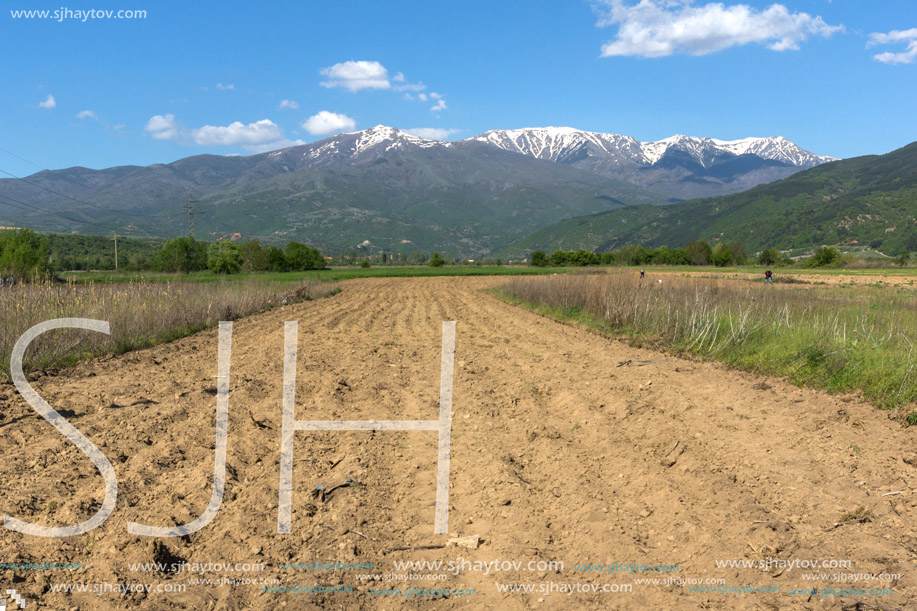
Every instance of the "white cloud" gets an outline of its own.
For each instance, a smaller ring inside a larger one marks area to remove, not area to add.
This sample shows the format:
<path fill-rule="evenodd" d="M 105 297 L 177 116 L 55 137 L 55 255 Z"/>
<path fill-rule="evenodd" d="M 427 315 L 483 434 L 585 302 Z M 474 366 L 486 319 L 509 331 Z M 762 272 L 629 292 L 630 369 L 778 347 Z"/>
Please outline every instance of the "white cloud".
<path fill-rule="evenodd" d="M 430 98 L 429 97 L 427 94 L 423 93 L 419 93 L 418 96 L 417 96 L 420 101 L 426 101 Z"/>
<path fill-rule="evenodd" d="M 295 110 L 299 109 L 299 105 L 296 101 L 284 99 L 279 103 L 278 109 L 290 109 Z"/>
<path fill-rule="evenodd" d="M 90 110 L 84 110 L 77 113 L 76 118 L 81 119 L 91 119 L 97 122 L 101 122 L 98 116 L 94 111 Z"/>
<path fill-rule="evenodd" d="M 173 140 L 183 144 L 194 144 L 204 146 L 236 146 L 257 153 L 303 144 L 302 140 L 291 141 L 285 137 L 281 128 L 270 120 L 264 119 L 246 125 L 238 121 L 225 126 L 215 126 L 207 125 L 194 129 L 187 129 L 177 122 L 172 114 L 154 116 L 148 122 L 144 130 L 154 139 Z"/>
<path fill-rule="evenodd" d="M 735 46 L 750 44 L 762 44 L 775 51 L 797 50 L 800 43 L 812 36 L 827 37 L 844 30 L 844 26 L 830 26 L 819 16 L 812 16 L 803 12 L 792 12 L 784 5 L 774 4 L 761 11 L 742 3 L 728 6 L 721 3 L 711 3 L 695 6 L 692 0 L 642 0 L 636 5 L 624 4 L 623 0 L 597 0 L 596 5 L 602 15 L 598 26 L 618 25 L 617 38 L 602 46 L 602 57 L 620 56 L 664 57 L 674 54 L 704 55 Z"/>
<path fill-rule="evenodd" d="M 376 61 L 347 61 L 321 69 L 320 74 L 330 79 L 319 83 L 326 88 L 343 87 L 354 93 L 363 89 L 388 89 L 392 87 L 388 79 L 388 71 L 382 64 Z"/>
<path fill-rule="evenodd" d="M 310 117 L 302 123 L 301 127 L 313 135 L 327 135 L 342 132 L 354 131 L 356 124 L 355 120 L 345 115 L 322 110 L 317 114 Z"/>
<path fill-rule="evenodd" d="M 413 128 L 402 130 L 407 133 L 418 137 L 433 140 L 443 140 L 452 135 L 460 132 L 461 130 L 456 129 L 438 128 Z"/>
<path fill-rule="evenodd" d="M 284 148 L 306 144 L 303 140 L 299 139 L 295 140 L 290 140 L 285 138 L 281 140 L 259 144 L 245 145 L 242 147 L 253 153 L 261 153 L 268 152 Z"/>
<path fill-rule="evenodd" d="M 39 108 L 48 109 L 52 109 L 56 107 L 56 102 L 54 96 L 49 94 L 44 101 L 40 102 L 38 105 Z"/>
<path fill-rule="evenodd" d="M 197 144 L 205 146 L 256 146 L 284 140 L 285 138 L 280 127 L 267 118 L 246 125 L 238 121 L 232 123 L 227 126 L 214 126 L 208 125 L 190 130 L 190 137 Z"/>
<path fill-rule="evenodd" d="M 435 112 L 448 109 L 448 107 L 442 95 L 438 93 L 432 92 L 430 94 L 430 98 L 437 101 L 435 105 L 430 108 L 431 112 Z"/>
<path fill-rule="evenodd" d="M 873 58 L 878 61 L 889 64 L 909 64 L 917 61 L 917 27 L 912 29 L 900 31 L 896 30 L 886 33 L 874 33 L 870 34 L 870 39 L 866 47 L 903 42 L 908 43 L 905 51 L 899 53 L 885 52 L 874 55 Z"/>
<path fill-rule="evenodd" d="M 421 82 L 417 83 L 403 83 L 395 86 L 392 88 L 396 91 L 422 91 L 428 87 Z"/>
<path fill-rule="evenodd" d="M 177 123 L 173 114 L 168 114 L 164 115 L 156 115 L 151 117 L 144 129 L 152 138 L 160 140 L 173 140 L 178 138 L 182 132 L 181 126 Z"/>
<path fill-rule="evenodd" d="M 217 82 L 216 89 L 221 90 L 234 90 L 236 85 L 232 84 L 228 84 L 224 85 L 223 83 L 218 83 Z"/>

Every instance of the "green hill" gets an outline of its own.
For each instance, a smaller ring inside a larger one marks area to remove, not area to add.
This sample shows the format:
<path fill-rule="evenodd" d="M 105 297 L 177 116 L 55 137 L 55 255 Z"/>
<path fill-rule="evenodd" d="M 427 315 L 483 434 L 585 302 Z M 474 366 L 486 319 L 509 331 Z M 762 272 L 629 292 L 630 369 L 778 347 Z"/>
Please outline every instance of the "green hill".
<path fill-rule="evenodd" d="M 664 207 L 634 206 L 566 220 L 540 230 L 498 251 L 495 255 L 506 257 L 521 256 L 535 250 L 574 249 L 611 250 L 632 242 L 655 248 L 662 245 L 677 246 L 696 239 L 743 242 L 749 252 L 771 247 L 783 249 L 806 248 L 826 244 L 845 246 L 869 246 L 888 254 L 917 250 L 917 142 L 885 155 L 860 157 L 828 163 L 797 174 L 789 178 L 733 195 L 692 200 Z"/>

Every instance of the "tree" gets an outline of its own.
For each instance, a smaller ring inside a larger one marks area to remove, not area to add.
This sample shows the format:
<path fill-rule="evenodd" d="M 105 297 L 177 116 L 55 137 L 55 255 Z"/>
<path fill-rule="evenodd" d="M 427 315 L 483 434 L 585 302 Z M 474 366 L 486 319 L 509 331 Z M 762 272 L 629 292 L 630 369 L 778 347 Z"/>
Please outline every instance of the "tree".
<path fill-rule="evenodd" d="M 441 267 L 445 265 L 445 261 L 439 252 L 433 252 L 428 263 L 431 267 Z"/>
<path fill-rule="evenodd" d="M 618 262 L 630 265 L 644 265 L 650 261 L 650 253 L 646 248 L 641 245 L 625 245 L 618 253 Z"/>
<path fill-rule="evenodd" d="M 268 258 L 268 250 L 262 247 L 258 240 L 250 240 L 239 245 L 243 258 L 243 271 L 248 272 L 255 272 L 268 271 L 270 268 L 270 262 Z"/>
<path fill-rule="evenodd" d="M 691 263 L 690 255 L 687 250 L 681 248 L 673 249 L 666 246 L 662 246 L 648 253 L 649 262 L 656 264 L 677 265 L 687 265 Z"/>
<path fill-rule="evenodd" d="M 759 264 L 770 266 L 776 265 L 781 261 L 782 255 L 778 249 L 774 248 L 770 248 L 764 250 L 759 253 L 757 260 Z"/>
<path fill-rule="evenodd" d="M 710 258 L 710 262 L 719 267 L 724 267 L 733 264 L 734 260 L 733 252 L 728 247 L 728 246 L 722 243 L 718 243 L 712 250 Z"/>
<path fill-rule="evenodd" d="M 12 276 L 21 281 L 29 280 L 49 272 L 48 261 L 48 252 L 46 242 L 30 229 L 0 231 L 0 276 Z"/>
<path fill-rule="evenodd" d="M 208 256 L 207 245 L 203 242 L 196 241 L 193 237 L 178 237 L 168 240 L 157 254 L 154 260 L 154 268 L 160 271 L 172 273 L 176 272 L 187 273 L 206 269 Z"/>
<path fill-rule="evenodd" d="M 600 256 L 593 252 L 583 249 L 574 252 L 568 253 L 568 261 L 571 265 L 582 266 L 597 265 L 601 263 L 601 259 Z"/>
<path fill-rule="evenodd" d="M 371 264 L 369 260 L 367 259 L 363 259 L 360 264 L 361 269 L 362 268 L 370 268 Z"/>
<path fill-rule="evenodd" d="M 811 265 L 819 267 L 830 266 L 839 264 L 841 260 L 841 254 L 839 250 L 832 246 L 823 246 L 816 249 L 809 261 Z"/>
<path fill-rule="evenodd" d="M 559 249 L 554 251 L 550 258 L 550 261 L 553 266 L 565 266 L 569 261 L 569 253 Z"/>
<path fill-rule="evenodd" d="M 208 255 L 208 267 L 213 273 L 231 274 L 240 273 L 244 260 L 241 249 L 234 243 L 227 240 L 210 244 Z"/>
<path fill-rule="evenodd" d="M 708 265 L 710 262 L 710 258 L 712 255 L 712 250 L 709 244 L 704 241 L 696 241 L 688 243 L 683 248 L 688 251 L 693 265 Z"/>
<path fill-rule="evenodd" d="M 296 242 L 289 242 L 284 250 L 284 254 L 289 271 L 301 271 L 317 269 L 323 269 L 325 266 L 325 260 L 321 253 L 316 249 L 308 247 L 303 244 Z"/>
<path fill-rule="evenodd" d="M 546 267 L 548 264 L 548 260 L 546 254 L 542 251 L 539 250 L 532 253 L 531 257 L 531 261 L 530 265 L 537 267 Z"/>
<path fill-rule="evenodd" d="M 898 255 L 895 259 L 895 263 L 899 266 L 904 267 L 909 261 L 911 256 L 909 251 L 904 251 Z"/>
<path fill-rule="evenodd" d="M 289 266 L 283 251 L 279 248 L 273 245 L 266 248 L 267 269 L 276 272 L 284 272 L 289 271 Z"/>
<path fill-rule="evenodd" d="M 729 250 L 732 256 L 733 263 L 737 265 L 741 265 L 745 263 L 747 259 L 745 249 L 743 244 L 738 242 L 732 242 L 725 245 L 725 248 Z"/>

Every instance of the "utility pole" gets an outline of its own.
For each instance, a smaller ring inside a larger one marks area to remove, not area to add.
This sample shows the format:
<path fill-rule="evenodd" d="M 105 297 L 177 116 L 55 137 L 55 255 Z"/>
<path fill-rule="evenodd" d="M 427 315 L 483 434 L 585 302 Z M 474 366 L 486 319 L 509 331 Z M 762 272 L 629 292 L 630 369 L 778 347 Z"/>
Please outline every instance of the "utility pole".
<path fill-rule="evenodd" d="M 117 232 L 113 231 L 114 238 L 115 254 L 115 271 L 118 271 L 118 257 L 117 236 Z"/>
<path fill-rule="evenodd" d="M 198 215 L 203 213 L 194 210 L 193 203 L 199 203 L 199 200 L 194 200 L 190 194 L 188 204 L 186 207 L 188 209 L 189 219 L 189 224 L 188 233 L 189 237 L 193 237 L 194 223 L 194 216 Z"/>

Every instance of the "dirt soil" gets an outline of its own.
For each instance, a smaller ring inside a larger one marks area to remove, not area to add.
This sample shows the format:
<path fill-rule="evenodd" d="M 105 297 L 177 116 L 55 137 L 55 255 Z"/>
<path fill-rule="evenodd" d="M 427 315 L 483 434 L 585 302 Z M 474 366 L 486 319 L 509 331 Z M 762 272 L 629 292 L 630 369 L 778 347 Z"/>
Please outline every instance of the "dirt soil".
<path fill-rule="evenodd" d="M 501 284 L 501 278 L 417 278 L 349 280 L 337 296 L 281 308 L 234 322 L 226 499 L 212 523 L 187 537 L 154 539 L 128 534 L 127 520 L 161 527 L 189 522 L 202 513 L 212 493 L 218 333 L 215 329 L 153 349 L 87 362 L 57 374 L 32 376 L 34 388 L 107 454 L 119 478 L 118 503 L 109 520 L 91 533 L 64 539 L 38 538 L 0 529 L 0 562 L 82 562 L 82 569 L 34 571 L 0 568 L 0 585 L 24 595 L 30 609 L 540 609 L 917 609 L 917 498 L 910 484 L 917 479 L 914 433 L 867 403 L 633 347 L 504 303 L 480 290 Z M 0 387 L 0 509 L 4 514 L 51 527 L 75 524 L 94 514 L 103 499 L 103 480 L 89 459 L 35 413 L 9 385 Z M 457 321 L 449 526 L 454 536 L 479 535 L 479 548 L 393 549 L 444 545 L 450 536 L 433 534 L 436 469 L 435 432 L 296 432 L 292 534 L 277 534 L 284 323 L 299 320 L 296 419 L 433 420 L 438 416 L 441 320 Z M 520 570 L 396 570 L 393 561 L 521 561 Z M 166 572 L 131 570 L 131 563 L 264 563 L 264 570 Z M 575 565 L 678 565 L 678 572 L 577 571 Z M 434 596 L 373 595 L 371 588 L 473 589 Z M 265 592 L 258 580 L 274 580 L 284 587 L 341 586 L 352 591 Z M 372 563 L 372 570 L 282 568 L 281 563 Z M 723 580 L 719 588 L 780 588 L 780 592 L 690 591 L 703 580 Z M 109 592 L 53 593 L 52 586 L 70 583 L 95 585 Z M 715 561 L 770 561 L 771 568 L 718 568 Z M 152 584 L 151 592 L 117 594 L 110 584 Z M 786 567 L 813 560 L 851 563 L 841 568 Z M 603 586 L 633 591 L 567 593 L 560 588 Z M 505 584 L 535 584 L 533 593 L 499 591 Z M 835 594 L 789 594 L 795 588 L 834 588 Z M 198 579 L 254 581 L 233 586 L 192 583 Z M 862 507 L 870 521 L 839 522 Z M 311 492 L 352 480 L 323 499 Z M 564 569 L 538 570 L 538 562 L 563 561 Z M 686 585 L 663 585 L 662 579 L 696 580 Z M 890 595 L 866 595 L 871 588 L 893 589 Z M 803 573 L 824 573 L 828 579 L 805 580 Z M 185 592 L 155 591 L 183 584 Z M 446 579 L 407 579 L 410 573 Z"/>

